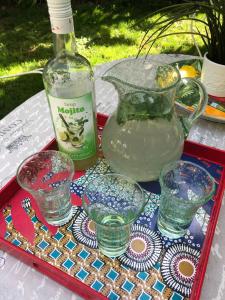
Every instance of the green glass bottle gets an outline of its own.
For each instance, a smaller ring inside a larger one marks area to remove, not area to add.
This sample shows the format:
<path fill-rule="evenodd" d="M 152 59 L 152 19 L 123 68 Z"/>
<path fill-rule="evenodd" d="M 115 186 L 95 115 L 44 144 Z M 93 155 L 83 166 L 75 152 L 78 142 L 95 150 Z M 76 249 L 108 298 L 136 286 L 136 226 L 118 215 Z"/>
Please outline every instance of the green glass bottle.
<path fill-rule="evenodd" d="M 47 0 L 48 5 L 53 36 L 55 56 L 53 59 L 49 60 L 44 69 L 43 74 L 43 80 L 49 105 L 56 138 L 59 150 L 70 155 L 75 163 L 75 170 L 81 170 L 86 169 L 94 164 L 97 159 L 97 137 L 96 114 L 96 110 L 94 92 L 94 84 L 93 73 L 89 61 L 84 57 L 77 53 L 75 39 L 71 4 L 70 0 Z"/>

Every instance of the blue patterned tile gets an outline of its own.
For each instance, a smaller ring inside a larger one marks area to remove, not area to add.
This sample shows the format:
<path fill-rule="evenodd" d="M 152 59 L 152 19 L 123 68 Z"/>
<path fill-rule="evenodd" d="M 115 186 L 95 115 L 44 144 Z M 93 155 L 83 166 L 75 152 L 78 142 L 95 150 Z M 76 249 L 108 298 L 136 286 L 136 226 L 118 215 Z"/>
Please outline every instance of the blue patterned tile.
<path fill-rule="evenodd" d="M 143 293 L 138 297 L 138 300 L 149 300 L 153 299 L 151 295 L 150 295 L 145 292 L 141 292 Z"/>
<path fill-rule="evenodd" d="M 122 289 L 123 289 L 127 292 L 129 293 L 132 292 L 132 291 L 135 286 L 132 282 L 127 279 L 126 279 L 122 286 L 121 285 Z"/>
<path fill-rule="evenodd" d="M 165 287 L 166 287 L 165 284 L 164 285 L 161 281 L 157 280 L 154 284 L 153 286 L 153 290 L 154 288 L 157 292 L 162 293 Z"/>
<path fill-rule="evenodd" d="M 140 272 L 136 274 L 136 277 L 140 279 L 141 280 L 145 281 L 149 276 L 150 275 L 146 272 Z"/>
<path fill-rule="evenodd" d="M 5 219 L 7 223 L 10 223 L 12 220 L 12 216 L 10 215 L 5 218 Z"/>
<path fill-rule="evenodd" d="M 185 298 L 183 297 L 179 294 L 175 292 L 174 292 L 170 298 L 170 300 L 182 300 Z"/>
<path fill-rule="evenodd" d="M 71 267 L 75 264 L 72 260 L 68 259 L 61 265 L 64 267 L 68 270 L 70 270 Z"/>
<path fill-rule="evenodd" d="M 45 240 L 43 240 L 37 245 L 40 249 L 44 250 L 49 246 L 49 242 L 48 244 Z"/>
<path fill-rule="evenodd" d="M 64 236 L 61 232 L 57 232 L 54 237 L 54 239 L 57 239 L 55 240 L 60 241 Z"/>
<path fill-rule="evenodd" d="M 160 263 L 158 262 L 152 267 L 158 271 L 160 268 Z"/>
<path fill-rule="evenodd" d="M 65 245 L 66 248 L 70 250 L 72 250 L 76 247 L 77 243 L 76 243 L 71 240 L 69 240 Z"/>
<path fill-rule="evenodd" d="M 82 281 L 84 281 L 89 274 L 87 271 L 82 268 L 81 269 L 80 271 L 76 273 L 76 277 L 77 277 Z"/>
<path fill-rule="evenodd" d="M 61 252 L 56 249 L 54 249 L 49 255 L 50 257 L 54 259 L 58 259 L 58 257 L 63 253 Z"/>
<path fill-rule="evenodd" d="M 10 232 L 6 231 L 4 238 L 6 239 L 12 234 Z"/>
<path fill-rule="evenodd" d="M 94 290 L 99 291 L 101 290 L 104 285 L 103 283 L 98 280 L 95 280 L 93 284 L 91 286 Z"/>
<path fill-rule="evenodd" d="M 78 255 L 78 256 L 84 260 L 90 256 L 90 252 L 89 252 L 84 249 L 80 251 Z"/>
<path fill-rule="evenodd" d="M 99 259 L 97 259 L 90 265 L 93 266 L 95 269 L 100 270 L 104 264 L 104 262 Z"/>
<path fill-rule="evenodd" d="M 67 227 L 67 231 L 72 232 L 72 224 L 71 224 Z"/>
<path fill-rule="evenodd" d="M 38 221 L 37 217 L 35 216 L 34 215 L 31 219 L 31 220 L 33 223 L 37 223 Z"/>
<path fill-rule="evenodd" d="M 14 239 L 13 241 L 12 239 L 12 244 L 16 246 L 17 246 L 21 245 L 21 243 L 18 239 Z"/>
<path fill-rule="evenodd" d="M 108 295 L 108 299 L 111 300 L 116 300 L 120 299 L 120 296 L 116 293 L 112 291 L 110 291 L 110 293 Z"/>
<path fill-rule="evenodd" d="M 44 231 L 47 232 L 48 230 L 48 228 L 44 225 L 43 224 L 40 228 Z"/>
<path fill-rule="evenodd" d="M 106 277 L 112 280 L 113 281 L 114 281 L 118 278 L 119 274 L 118 272 L 117 272 L 113 269 L 111 269 L 106 275 Z"/>

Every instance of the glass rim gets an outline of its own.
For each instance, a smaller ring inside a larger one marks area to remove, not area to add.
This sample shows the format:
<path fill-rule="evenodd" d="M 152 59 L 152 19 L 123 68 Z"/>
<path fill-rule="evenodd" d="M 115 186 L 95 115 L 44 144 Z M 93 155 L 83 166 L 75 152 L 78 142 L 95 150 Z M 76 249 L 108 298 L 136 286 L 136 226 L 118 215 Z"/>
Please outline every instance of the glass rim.
<path fill-rule="evenodd" d="M 22 168 L 25 163 L 30 161 L 32 157 L 34 157 L 38 155 L 38 154 L 45 153 L 57 153 L 58 156 L 59 154 L 67 158 L 70 162 L 71 168 L 71 172 L 75 173 L 75 169 L 73 161 L 69 155 L 63 152 L 56 150 L 42 150 L 37 152 L 36 152 L 28 156 L 24 159 L 21 162 L 18 166 L 16 172 L 16 177 L 17 181 L 21 187 L 27 190 L 32 191 L 28 186 L 23 184 L 19 178 L 19 174 Z"/>
<path fill-rule="evenodd" d="M 174 83 L 173 83 L 166 87 L 162 88 L 150 88 L 138 86 L 134 84 L 128 82 L 121 79 L 119 79 L 114 76 L 106 75 L 107 73 L 115 67 L 126 62 L 131 61 L 136 59 L 138 58 L 132 58 L 128 59 L 125 59 L 122 61 L 115 64 L 107 70 L 104 73 L 101 77 L 104 80 L 106 80 L 106 78 L 114 78 L 119 82 L 125 84 L 130 87 L 137 89 L 141 91 L 153 92 L 158 93 L 162 93 L 166 91 L 168 91 L 176 86 L 181 79 L 181 76 L 179 71 L 176 67 L 171 64 L 167 63 L 162 63 L 156 60 L 152 59 L 153 64 L 154 63 L 156 63 L 160 66 L 167 66 L 169 67 L 176 72 L 177 76 L 177 78 Z"/>
<path fill-rule="evenodd" d="M 190 204 L 191 202 L 195 204 L 202 204 L 202 205 L 208 201 L 212 196 L 214 193 L 216 189 L 215 179 L 213 177 L 207 170 L 195 163 L 185 160 L 178 160 L 173 162 L 172 162 L 164 166 L 161 171 L 160 174 L 159 178 L 160 186 L 163 186 L 163 190 L 164 189 L 170 193 L 171 193 L 171 191 L 164 183 L 162 178 L 167 172 L 172 171 L 174 166 L 179 166 L 180 163 L 182 163 L 197 167 L 199 169 L 205 173 L 210 179 L 212 183 L 212 187 L 209 193 L 205 196 L 201 197 L 197 200 L 192 200 L 192 201 L 184 199 L 181 201 Z M 179 197 L 173 196 L 176 200 L 180 202 Z"/>
<path fill-rule="evenodd" d="M 87 214 L 88 214 L 86 207 L 88 207 L 88 205 L 86 205 L 86 203 L 84 199 L 84 195 L 86 195 L 86 190 L 87 192 L 89 183 L 93 183 L 95 180 L 99 180 L 103 177 L 117 177 L 122 178 L 138 187 L 138 189 L 141 193 L 141 196 L 143 200 L 143 204 L 140 209 L 138 214 L 128 222 L 123 224 L 115 225 L 111 226 L 116 228 L 128 225 L 135 221 L 138 217 L 138 216 L 143 210 L 148 201 L 146 200 L 145 200 L 143 188 L 140 185 L 140 184 L 131 178 L 125 175 L 117 173 L 107 173 L 105 174 L 101 174 L 97 177 L 88 181 L 87 180 L 87 184 L 85 187 L 81 197 L 82 200 L 82 206 Z M 106 226 L 106 225 L 99 223 L 92 219 L 92 221 L 101 226 Z M 85 204 L 84 206 L 83 204 L 84 202 Z"/>

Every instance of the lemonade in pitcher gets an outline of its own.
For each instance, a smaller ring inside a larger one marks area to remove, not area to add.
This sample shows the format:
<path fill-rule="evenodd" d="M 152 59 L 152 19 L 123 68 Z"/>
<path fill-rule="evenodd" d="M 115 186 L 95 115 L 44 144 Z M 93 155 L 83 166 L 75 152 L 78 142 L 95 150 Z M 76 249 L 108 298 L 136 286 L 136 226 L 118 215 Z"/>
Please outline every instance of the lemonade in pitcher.
<path fill-rule="evenodd" d="M 156 180 L 159 176 L 160 171 L 164 165 L 180 158 L 183 150 L 184 139 L 187 135 L 193 121 L 203 112 L 207 102 L 207 96 L 202 84 L 195 80 L 189 79 L 181 80 L 180 75 L 177 69 L 170 65 L 161 64 L 152 60 L 142 59 L 129 59 L 116 64 L 103 75 L 103 79 L 112 83 L 118 92 L 119 97 L 119 101 L 117 109 L 108 120 L 103 131 L 102 142 L 102 147 L 104 155 L 112 168 L 117 172 L 130 177 L 137 181 L 143 181 Z M 199 104 L 195 111 L 187 118 L 178 118 L 174 108 L 175 98 L 182 89 L 188 87 L 199 90 Z"/>

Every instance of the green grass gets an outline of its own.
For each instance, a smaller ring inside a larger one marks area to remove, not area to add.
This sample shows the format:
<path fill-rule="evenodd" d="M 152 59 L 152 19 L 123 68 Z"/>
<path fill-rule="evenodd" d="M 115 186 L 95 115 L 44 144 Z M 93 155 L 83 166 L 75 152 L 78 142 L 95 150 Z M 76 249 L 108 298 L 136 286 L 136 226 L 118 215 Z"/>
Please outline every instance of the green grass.
<path fill-rule="evenodd" d="M 77 40 L 78 51 L 89 59 L 92 65 L 99 64 L 117 59 L 128 57 L 136 55 L 145 30 L 147 27 L 147 20 L 136 25 L 141 20 L 141 16 L 147 11 L 150 11 L 158 8 L 157 0 L 153 1 L 128 1 L 124 0 L 102 5 L 88 4 L 73 4 L 75 21 L 75 32 Z M 44 4 L 30 7 L 0 7 L 0 76 L 32 70 L 36 68 L 43 67 L 47 61 L 53 54 L 51 33 L 47 8 Z M 0 119 L 20 104 L 43 88 L 42 79 L 40 75 L 26 75 L 28 76 L 16 77 L 5 80 L 0 80 Z M 150 54 L 169 53 L 176 53 L 197 54 L 190 36 L 183 37 L 175 35 L 158 41 L 152 50 Z M 186 24 L 176 24 L 175 30 L 188 26 Z M 147 52 L 147 46 L 145 50 Z"/>

